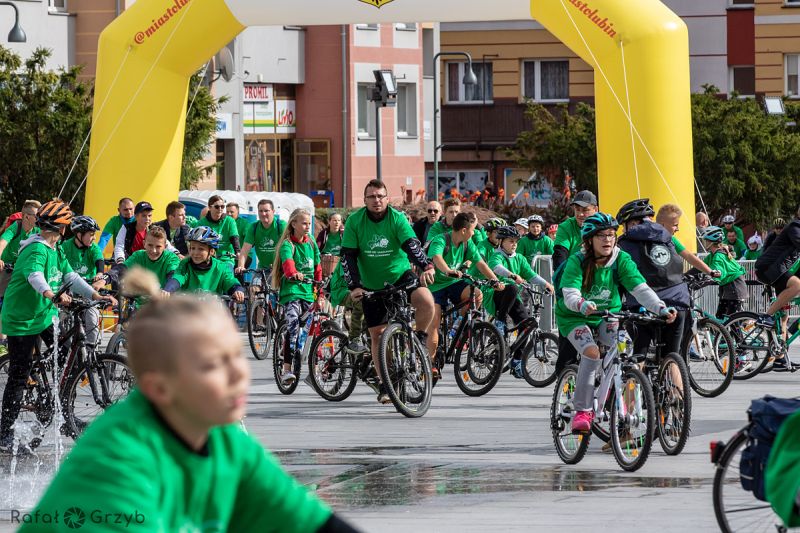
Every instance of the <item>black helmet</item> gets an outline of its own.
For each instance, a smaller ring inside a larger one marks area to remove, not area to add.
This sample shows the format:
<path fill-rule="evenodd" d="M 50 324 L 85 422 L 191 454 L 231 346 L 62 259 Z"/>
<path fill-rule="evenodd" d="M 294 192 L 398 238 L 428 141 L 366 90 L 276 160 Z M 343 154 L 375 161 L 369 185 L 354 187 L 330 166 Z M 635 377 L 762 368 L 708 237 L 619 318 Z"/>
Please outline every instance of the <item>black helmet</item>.
<path fill-rule="evenodd" d="M 79 233 L 95 232 L 100 231 L 100 228 L 96 221 L 90 216 L 81 215 L 73 217 L 70 226 L 71 231 L 76 234 Z"/>
<path fill-rule="evenodd" d="M 642 198 L 627 203 L 621 207 L 615 219 L 621 224 L 623 224 L 631 220 L 641 219 L 654 216 L 655 212 L 653 207 L 650 203 L 648 198 Z"/>
<path fill-rule="evenodd" d="M 500 240 L 508 238 L 514 238 L 519 239 L 520 235 L 519 231 L 513 226 L 503 226 L 496 230 L 496 237 Z"/>

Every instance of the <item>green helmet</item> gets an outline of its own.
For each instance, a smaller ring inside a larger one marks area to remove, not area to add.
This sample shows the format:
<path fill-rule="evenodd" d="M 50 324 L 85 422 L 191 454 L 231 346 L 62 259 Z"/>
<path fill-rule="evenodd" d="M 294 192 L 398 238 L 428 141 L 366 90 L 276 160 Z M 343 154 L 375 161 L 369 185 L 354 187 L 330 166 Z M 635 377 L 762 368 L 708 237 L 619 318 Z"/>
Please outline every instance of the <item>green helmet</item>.
<path fill-rule="evenodd" d="M 705 240 L 715 243 L 722 243 L 725 237 L 723 229 L 717 226 L 708 226 L 701 231 L 700 237 Z"/>
<path fill-rule="evenodd" d="M 608 229 L 619 229 L 619 224 L 611 215 L 603 213 L 595 213 L 587 218 L 581 227 L 581 238 L 585 240 L 593 236 L 599 232 Z"/>
<path fill-rule="evenodd" d="M 485 222 L 484 227 L 485 231 L 492 231 L 497 229 L 506 225 L 506 222 L 502 219 L 498 217 L 494 217 Z"/>

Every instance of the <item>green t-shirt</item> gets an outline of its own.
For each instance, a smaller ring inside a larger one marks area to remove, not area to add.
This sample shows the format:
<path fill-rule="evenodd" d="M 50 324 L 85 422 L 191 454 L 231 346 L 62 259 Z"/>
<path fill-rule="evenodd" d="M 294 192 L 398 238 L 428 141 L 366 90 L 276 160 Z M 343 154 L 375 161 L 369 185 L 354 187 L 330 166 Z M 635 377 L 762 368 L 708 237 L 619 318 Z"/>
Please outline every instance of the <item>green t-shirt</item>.
<path fill-rule="evenodd" d="M 320 264 L 320 253 L 315 241 L 306 235 L 304 242 L 298 243 L 286 238 L 278 251 L 282 267 L 286 260 L 293 260 L 296 270 L 304 275 L 304 280 L 313 280 L 316 267 Z M 310 303 L 314 301 L 313 285 L 287 279 L 282 273 L 280 288 L 280 303 L 285 304 L 292 301 L 302 300 Z"/>
<path fill-rule="evenodd" d="M 138 266 L 153 273 L 157 276 L 160 286 L 164 287 L 170 274 L 175 272 L 180 264 L 180 260 L 176 254 L 168 250 L 164 251 L 159 259 L 155 261 L 151 260 L 145 250 L 138 250 L 125 260 L 125 264 L 127 268 Z"/>
<path fill-rule="evenodd" d="M 0 239 L 8 243 L 3 252 L 0 258 L 4 263 L 14 264 L 17 259 L 20 242 L 26 240 L 30 235 L 39 233 L 39 228 L 35 226 L 28 232 L 24 232 L 21 228 L 21 221 L 15 221 L 0 235 Z"/>
<path fill-rule="evenodd" d="M 116 215 L 111 217 L 103 228 L 102 233 L 111 235 L 112 245 L 113 247 L 116 243 L 116 238 L 119 232 L 122 227 L 126 222 L 120 215 Z"/>
<path fill-rule="evenodd" d="M 582 290 L 583 279 L 582 254 L 573 254 L 567 260 L 560 282 L 559 289 L 568 288 L 574 288 L 580 290 L 585 299 L 592 301 L 596 304 L 598 311 L 606 311 L 617 312 L 623 307 L 619 288 L 614 278 L 614 265 L 597 266 L 591 288 L 587 293 Z M 563 298 L 558 298 L 555 311 L 556 320 L 560 333 L 565 336 L 577 327 L 585 324 L 595 328 L 602 322 L 602 318 L 596 315 L 586 316 L 567 308 Z M 620 284 L 628 291 L 645 282 L 644 277 L 640 273 L 630 255 L 620 249 L 616 258 L 616 276 Z"/>
<path fill-rule="evenodd" d="M 477 245 L 487 240 L 488 238 L 486 231 L 482 228 L 476 228 L 476 229 L 472 238 L 472 242 Z"/>
<path fill-rule="evenodd" d="M 228 264 L 215 258 L 211 258 L 211 267 L 207 270 L 200 270 L 193 267 L 190 257 L 186 257 L 180 262 L 176 271 L 173 277 L 180 285 L 182 292 L 206 292 L 221 295 L 226 294 L 239 283 L 232 273 Z"/>
<path fill-rule="evenodd" d="M 561 246 L 567 249 L 570 255 L 580 250 L 582 242 L 580 227 L 574 217 L 570 217 L 558 226 L 558 230 L 554 239 L 553 246 Z"/>
<path fill-rule="evenodd" d="M 743 231 L 739 226 L 733 224 L 732 228 L 735 232 L 737 236 L 737 240 L 742 240 L 740 241 L 745 242 Z M 723 231 L 727 232 L 729 230 L 723 225 L 721 225 Z"/>
<path fill-rule="evenodd" d="M 404 214 L 389 206 L 388 212 L 381 221 L 375 222 L 369 219 L 366 208 L 362 208 L 352 214 L 348 219 L 345 229 L 342 244 L 344 248 L 359 249 L 357 261 L 362 285 L 366 290 L 383 290 L 385 282 L 394 283 L 411 267 L 407 255 L 402 249 L 402 244 L 416 237 Z"/>
<path fill-rule="evenodd" d="M 78 248 L 74 238 L 60 244 L 61 248 L 73 271 L 79 275 L 85 280 L 91 282 L 97 274 L 97 261 L 103 261 L 103 257 L 102 252 L 97 244 L 93 243 L 90 247 L 84 248 Z"/>
<path fill-rule="evenodd" d="M 328 235 L 326 240 L 325 245 L 321 253 L 324 254 L 336 256 L 339 256 L 341 252 L 342 242 L 342 233 L 336 232 Z"/>
<path fill-rule="evenodd" d="M 761 255 L 762 254 L 762 250 L 758 249 L 756 250 L 752 250 L 748 248 L 749 249 L 745 252 L 744 259 L 747 260 L 757 260 Z"/>
<path fill-rule="evenodd" d="M 110 408 L 89 426 L 60 467 L 56 476 L 37 505 L 35 513 L 62 516 L 66 509 L 76 508 L 85 512 L 86 531 L 125 532 L 201 532 L 214 533 L 232 531 L 316 533 L 333 514 L 328 506 L 284 471 L 276 458 L 236 424 L 215 427 L 209 431 L 206 454 L 195 453 L 179 440 L 140 391 L 134 390 L 126 399 Z M 21 532 L 75 532 L 60 519 L 54 524 L 39 523 L 22 525 Z M 118 516 L 133 516 L 129 523 L 115 521 Z"/>
<path fill-rule="evenodd" d="M 190 228 L 194 228 L 198 226 L 199 222 L 197 218 L 189 215 L 186 215 L 186 223 Z"/>
<path fill-rule="evenodd" d="M 464 262 L 470 261 L 474 264 L 482 259 L 474 243 L 470 239 L 458 246 L 452 243 L 451 232 L 450 234 L 440 235 L 431 241 L 428 252 L 428 257 L 432 259 L 435 255 L 441 255 L 447 265 L 453 269 L 458 270 Z M 448 276 L 436 267 L 434 283 L 428 287 L 431 292 L 435 292 L 446 288 L 458 282 L 458 278 Z"/>
<path fill-rule="evenodd" d="M 765 472 L 765 487 L 767 499 L 786 527 L 793 528 L 800 526 L 800 512 L 797 505 L 797 496 L 800 491 L 800 445 L 800 412 L 796 412 L 784 421 L 771 448 Z"/>
<path fill-rule="evenodd" d="M 675 247 L 677 253 L 680 254 L 685 250 L 686 250 L 686 248 L 674 235 L 670 238 L 672 242 Z"/>
<path fill-rule="evenodd" d="M 238 237 L 239 235 L 235 220 L 229 216 L 224 216 L 216 222 L 211 221 L 208 215 L 197 224 L 204 226 L 209 227 L 220 235 L 220 244 L 216 256 L 221 261 L 231 263 L 235 261 L 234 250 L 231 241 L 231 237 Z"/>
<path fill-rule="evenodd" d="M 488 260 L 491 255 L 496 249 L 492 243 L 487 238 L 476 245 L 476 249 L 484 262 L 488 264 Z M 468 271 L 469 275 L 477 279 L 485 279 L 485 276 L 477 269 L 477 262 L 473 262 Z M 482 288 L 483 293 L 487 291 Z"/>
<path fill-rule="evenodd" d="M 73 271 L 59 246 L 54 249 L 40 241 L 35 241 L 23 247 L 20 253 L 4 297 L 4 304 L 0 313 L 4 334 L 14 336 L 35 335 L 40 333 L 52 324 L 52 320 L 58 313 L 56 306 L 33 289 L 28 280 L 29 275 L 34 272 L 41 272 L 53 292 L 57 292 L 61 287 L 63 276 Z"/>
<path fill-rule="evenodd" d="M 261 222 L 257 221 L 249 225 L 246 231 L 244 239 L 244 243 L 251 245 L 255 251 L 260 268 L 271 268 L 274 262 L 277 245 L 286 227 L 286 223 L 274 218 L 272 223 L 266 230 Z"/>
<path fill-rule="evenodd" d="M 238 235 L 240 236 L 240 242 L 245 234 L 247 228 L 255 222 L 254 220 L 244 218 L 243 216 L 240 216 L 234 220 L 237 228 Z"/>
<path fill-rule="evenodd" d="M 717 270 L 721 273 L 721 277 L 717 279 L 720 286 L 726 285 L 733 282 L 736 279 L 746 274 L 744 267 L 737 261 L 731 258 L 727 253 L 721 252 L 713 252 L 704 257 L 704 262 L 713 270 Z"/>
<path fill-rule="evenodd" d="M 539 239 L 535 239 L 527 235 L 520 239 L 517 248 L 517 254 L 521 254 L 527 258 L 530 263 L 536 255 L 552 255 L 554 247 L 553 240 L 543 234 Z"/>
<path fill-rule="evenodd" d="M 348 287 L 344 278 L 342 263 L 340 261 L 337 265 L 332 274 L 330 280 L 329 288 L 330 290 L 330 298 L 332 306 L 338 306 L 342 305 L 349 293 Z"/>
<path fill-rule="evenodd" d="M 431 242 L 433 239 L 442 234 L 452 231 L 452 227 L 445 224 L 443 219 L 434 223 L 429 230 L 427 237 L 427 242 Z"/>
<path fill-rule="evenodd" d="M 531 267 L 527 258 L 518 252 L 513 256 L 509 256 L 499 248 L 491 253 L 488 262 L 489 268 L 493 270 L 496 266 L 501 265 L 513 273 L 518 275 L 528 282 L 535 274 Z M 494 289 L 490 287 L 482 289 L 484 296 L 484 301 L 487 311 L 490 315 L 494 315 L 496 311 L 493 300 Z M 516 283 L 508 277 L 498 276 L 499 280 L 508 285 L 513 285 Z M 521 301 L 521 294 L 517 294 L 517 299 Z"/>

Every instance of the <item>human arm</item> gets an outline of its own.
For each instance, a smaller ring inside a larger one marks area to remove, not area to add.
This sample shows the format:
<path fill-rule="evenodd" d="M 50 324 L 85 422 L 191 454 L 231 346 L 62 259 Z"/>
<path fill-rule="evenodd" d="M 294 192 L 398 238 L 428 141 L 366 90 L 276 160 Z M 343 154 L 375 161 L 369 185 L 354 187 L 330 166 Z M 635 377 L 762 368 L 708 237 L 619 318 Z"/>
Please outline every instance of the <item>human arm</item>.
<path fill-rule="evenodd" d="M 237 256 L 237 264 L 236 273 L 239 274 L 244 271 L 245 267 L 246 260 L 249 254 L 252 249 L 252 244 L 246 240 L 239 253 Z"/>
<path fill-rule="evenodd" d="M 568 249 L 560 245 L 554 245 L 552 256 L 552 264 L 554 272 L 562 263 L 568 259 L 569 253 Z"/>
<path fill-rule="evenodd" d="M 712 269 L 698 257 L 690 251 L 684 249 L 684 250 L 680 252 L 680 256 L 687 262 L 692 266 L 697 269 L 706 274 L 712 275 Z"/>
<path fill-rule="evenodd" d="M 101 235 L 98 241 L 98 245 L 102 251 L 105 248 L 112 236 L 111 234 L 104 231 Z"/>
<path fill-rule="evenodd" d="M 113 258 L 116 263 L 120 263 L 124 262 L 125 258 L 125 241 L 127 233 L 127 229 L 126 226 L 122 226 L 117 234 L 116 241 L 113 254 Z"/>

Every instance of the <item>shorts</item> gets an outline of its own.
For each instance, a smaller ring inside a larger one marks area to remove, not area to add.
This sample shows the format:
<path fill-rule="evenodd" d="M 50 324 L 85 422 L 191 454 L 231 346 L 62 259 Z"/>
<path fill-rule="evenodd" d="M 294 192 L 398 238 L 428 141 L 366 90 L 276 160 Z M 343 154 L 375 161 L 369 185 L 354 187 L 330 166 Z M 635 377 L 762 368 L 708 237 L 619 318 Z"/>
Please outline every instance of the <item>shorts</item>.
<path fill-rule="evenodd" d="M 469 286 L 466 281 L 461 280 L 433 293 L 432 292 L 435 304 L 441 307 L 442 311 L 446 310 L 449 301 L 454 305 L 461 303 L 461 296 L 465 288 Z"/>
<path fill-rule="evenodd" d="M 597 334 L 597 343 L 592 330 L 588 325 L 578 326 L 569 333 L 566 338 L 572 345 L 578 353 L 584 355 L 590 347 L 598 348 L 598 343 L 606 348 L 610 348 L 616 341 L 619 326 L 619 322 L 610 322 L 604 321 L 596 328 Z"/>
<path fill-rule="evenodd" d="M 372 299 L 362 298 L 362 303 L 364 318 L 368 328 L 377 327 L 388 324 L 388 310 L 385 304 L 385 298 L 378 298 Z M 416 277 L 410 270 L 403 274 L 392 284 L 396 285 L 405 283 Z M 405 291 L 410 301 L 411 295 L 416 289 Z"/>
<path fill-rule="evenodd" d="M 793 277 L 798 277 L 791 274 L 787 271 L 778 278 L 772 283 L 770 284 L 775 290 L 777 295 L 784 291 L 787 287 L 789 280 Z"/>

